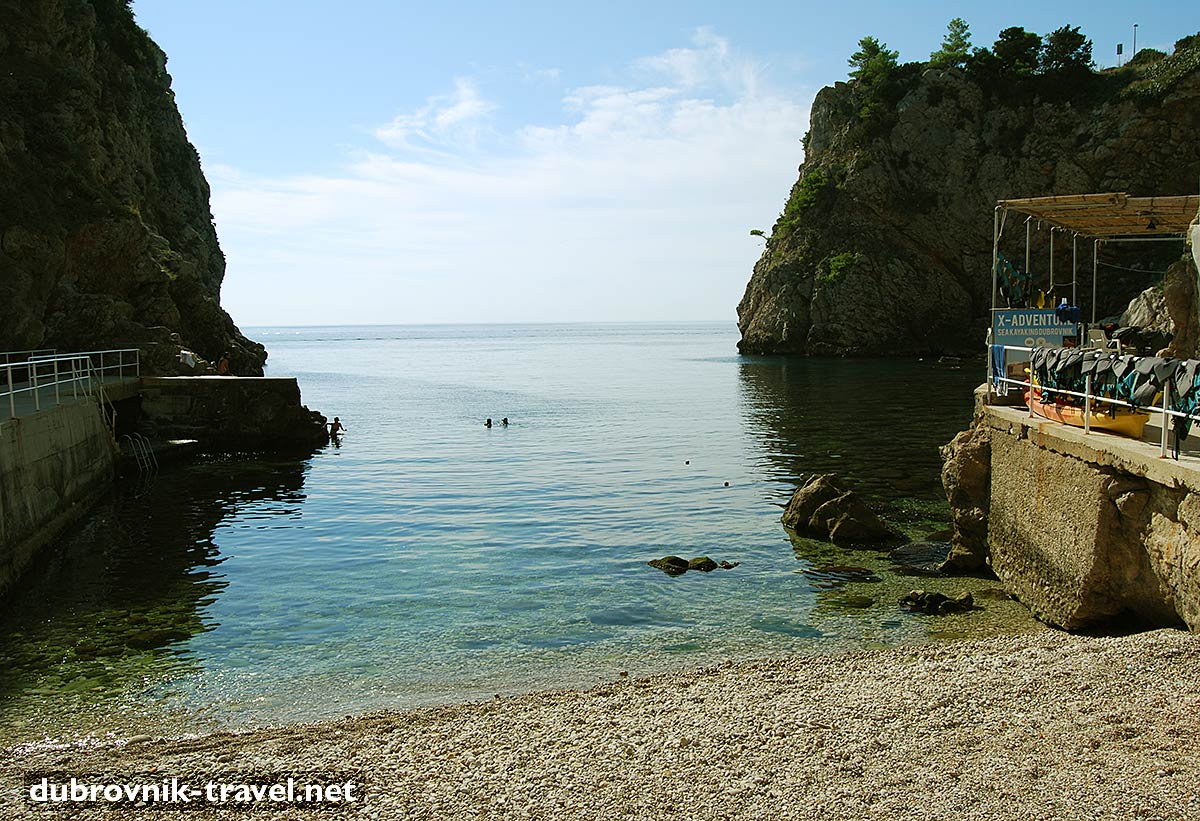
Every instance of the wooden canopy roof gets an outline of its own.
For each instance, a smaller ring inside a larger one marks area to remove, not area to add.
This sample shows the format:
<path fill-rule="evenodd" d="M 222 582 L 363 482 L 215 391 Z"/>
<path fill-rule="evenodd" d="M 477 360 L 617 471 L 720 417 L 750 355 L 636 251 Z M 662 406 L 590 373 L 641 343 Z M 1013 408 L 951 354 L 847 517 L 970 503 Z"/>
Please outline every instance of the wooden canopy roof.
<path fill-rule="evenodd" d="M 1193 195 L 1179 196 L 1131 197 L 1124 193 L 1103 193 L 1004 200 L 998 202 L 998 207 L 1017 211 L 1065 230 L 1097 238 L 1186 236 L 1190 223 L 1196 221 L 1200 207 L 1200 196 Z"/>

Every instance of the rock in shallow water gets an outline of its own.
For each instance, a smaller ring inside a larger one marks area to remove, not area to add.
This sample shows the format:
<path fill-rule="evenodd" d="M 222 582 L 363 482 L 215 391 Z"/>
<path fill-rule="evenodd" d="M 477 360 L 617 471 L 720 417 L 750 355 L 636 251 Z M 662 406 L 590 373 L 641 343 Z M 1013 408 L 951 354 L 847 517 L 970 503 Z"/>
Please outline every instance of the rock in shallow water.
<path fill-rule="evenodd" d="M 689 569 L 689 561 L 676 556 L 667 556 L 660 559 L 652 560 L 648 562 L 649 566 L 654 567 L 661 570 L 668 575 L 674 576 L 683 574 Z"/>
<path fill-rule="evenodd" d="M 855 493 L 842 487 L 836 474 L 820 474 L 812 477 L 801 487 L 795 491 L 782 516 L 783 523 L 797 532 L 838 543 L 869 543 L 896 540 L 901 536 L 871 512 Z"/>
<path fill-rule="evenodd" d="M 896 563 L 896 570 L 903 575 L 936 577 L 945 575 L 942 566 L 951 550 L 950 542 L 922 541 L 901 546 L 890 551 L 889 558 Z"/>
<path fill-rule="evenodd" d="M 908 610 L 933 615 L 942 615 L 970 611 L 974 606 L 972 595 L 968 592 L 960 593 L 952 598 L 938 592 L 921 590 L 913 590 L 900 599 L 900 606 Z"/>
<path fill-rule="evenodd" d="M 681 575 L 690 569 L 707 573 L 717 569 L 732 569 L 738 566 L 740 562 L 722 561 L 718 563 L 706 556 L 693 558 L 690 561 L 677 556 L 667 556 L 660 559 L 652 560 L 646 563 L 650 566 L 661 570 L 668 575 L 673 576 Z"/>

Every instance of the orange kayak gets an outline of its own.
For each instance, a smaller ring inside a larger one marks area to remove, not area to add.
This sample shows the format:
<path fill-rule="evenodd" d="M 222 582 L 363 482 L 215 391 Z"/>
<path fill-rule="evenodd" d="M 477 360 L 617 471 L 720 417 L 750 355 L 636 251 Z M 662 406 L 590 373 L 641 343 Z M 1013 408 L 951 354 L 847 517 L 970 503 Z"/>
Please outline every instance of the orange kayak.
<path fill-rule="evenodd" d="M 1147 413 L 1138 411 L 1130 411 L 1113 407 L 1104 409 L 1104 403 L 1094 402 L 1089 427 L 1140 439 L 1145 425 L 1151 416 Z M 1082 407 L 1062 404 L 1042 402 L 1040 390 L 1031 397 L 1027 390 L 1026 397 L 1034 414 L 1065 424 L 1078 427 L 1084 427 L 1084 411 Z"/>

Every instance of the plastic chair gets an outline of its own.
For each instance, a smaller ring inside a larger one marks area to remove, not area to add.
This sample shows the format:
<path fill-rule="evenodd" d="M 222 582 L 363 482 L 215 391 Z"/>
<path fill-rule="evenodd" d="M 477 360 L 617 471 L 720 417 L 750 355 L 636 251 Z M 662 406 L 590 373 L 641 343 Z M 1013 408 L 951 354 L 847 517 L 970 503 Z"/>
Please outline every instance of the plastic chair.
<path fill-rule="evenodd" d="M 1088 331 L 1086 347 L 1098 349 L 1117 353 L 1121 354 L 1121 344 L 1119 340 L 1113 339 L 1109 339 L 1103 330 L 1099 328 L 1093 328 Z"/>

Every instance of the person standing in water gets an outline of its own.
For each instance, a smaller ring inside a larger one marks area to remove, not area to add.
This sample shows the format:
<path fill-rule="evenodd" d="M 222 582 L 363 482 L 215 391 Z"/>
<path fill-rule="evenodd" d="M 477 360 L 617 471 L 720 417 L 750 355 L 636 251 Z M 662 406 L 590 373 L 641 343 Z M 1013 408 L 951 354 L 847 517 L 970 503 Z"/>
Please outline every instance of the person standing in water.
<path fill-rule="evenodd" d="M 335 416 L 333 422 L 329 424 L 329 436 L 331 440 L 335 439 L 343 432 L 348 429 L 340 422 L 340 418 Z"/>

